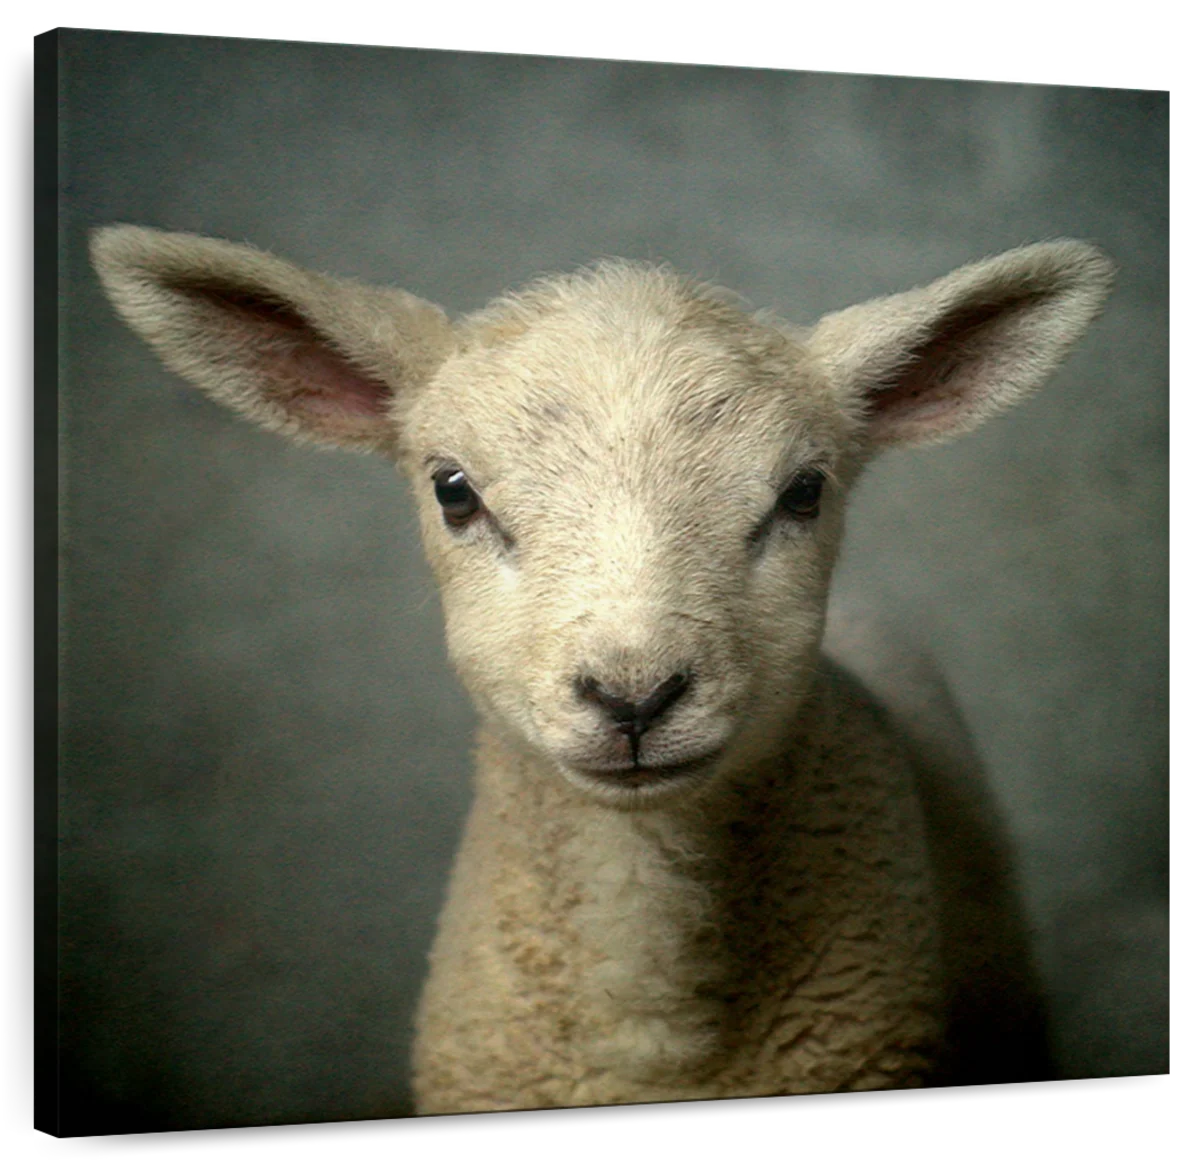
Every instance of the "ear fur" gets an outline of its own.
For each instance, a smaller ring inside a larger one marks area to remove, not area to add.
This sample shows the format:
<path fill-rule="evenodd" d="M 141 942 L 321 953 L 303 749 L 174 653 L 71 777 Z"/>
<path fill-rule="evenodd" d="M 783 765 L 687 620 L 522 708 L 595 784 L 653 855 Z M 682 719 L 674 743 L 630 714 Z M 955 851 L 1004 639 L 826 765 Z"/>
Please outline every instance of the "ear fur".
<path fill-rule="evenodd" d="M 306 271 L 256 248 L 198 236 L 123 225 L 102 228 L 92 235 L 92 258 L 104 288 L 120 315 L 160 356 L 166 365 L 217 400 L 269 428 L 299 439 L 363 450 L 395 453 L 404 398 L 423 384 L 449 353 L 454 342 L 450 321 L 439 308 L 403 291 L 376 287 Z"/>
<path fill-rule="evenodd" d="M 808 337 L 809 348 L 823 361 L 845 403 L 865 413 L 867 440 L 873 447 L 941 441 L 963 433 L 1037 389 L 1055 369 L 1101 309 L 1111 289 L 1114 265 L 1098 248 L 1084 242 L 1061 240 L 1023 247 L 962 268 L 927 286 L 854 306 L 822 318 Z"/>

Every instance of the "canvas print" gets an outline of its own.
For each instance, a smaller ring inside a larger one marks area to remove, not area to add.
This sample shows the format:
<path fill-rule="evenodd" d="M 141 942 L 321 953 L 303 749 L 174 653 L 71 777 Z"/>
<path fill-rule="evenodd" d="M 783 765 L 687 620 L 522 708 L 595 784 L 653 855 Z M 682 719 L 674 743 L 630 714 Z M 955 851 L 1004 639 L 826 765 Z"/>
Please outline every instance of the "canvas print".
<path fill-rule="evenodd" d="M 1166 93 L 59 30 L 38 40 L 38 1126 L 71 1135 L 1064 1079 L 1166 1072 Z"/>

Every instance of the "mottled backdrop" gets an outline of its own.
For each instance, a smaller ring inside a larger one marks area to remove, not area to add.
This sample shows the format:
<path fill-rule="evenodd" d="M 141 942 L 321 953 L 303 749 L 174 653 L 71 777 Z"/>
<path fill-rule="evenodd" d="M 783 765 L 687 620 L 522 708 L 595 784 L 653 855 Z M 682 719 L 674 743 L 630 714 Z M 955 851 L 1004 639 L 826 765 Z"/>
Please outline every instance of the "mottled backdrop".
<path fill-rule="evenodd" d="M 384 462 L 291 447 L 234 419 L 168 374 L 109 311 L 86 264 L 86 231 L 119 220 L 251 241 L 318 269 L 398 284 L 461 313 L 527 276 L 611 254 L 659 260 L 722 283 L 798 322 L 1026 241 L 1067 234 L 1099 241 L 1120 264 L 1120 286 L 1109 310 L 1044 394 L 956 445 L 884 459 L 861 486 L 837 586 L 877 605 L 932 648 L 958 688 L 1016 842 L 1022 880 L 1049 989 L 1058 1070 L 1066 1077 L 1166 1069 L 1167 97 L 1160 93 L 635 64 L 70 31 L 60 37 L 62 574 L 61 828 L 62 1082 L 68 1130 L 82 1133 L 404 1114 L 411 1015 L 467 794 L 472 715 L 446 664 L 432 582 L 420 557 L 407 490 Z"/>

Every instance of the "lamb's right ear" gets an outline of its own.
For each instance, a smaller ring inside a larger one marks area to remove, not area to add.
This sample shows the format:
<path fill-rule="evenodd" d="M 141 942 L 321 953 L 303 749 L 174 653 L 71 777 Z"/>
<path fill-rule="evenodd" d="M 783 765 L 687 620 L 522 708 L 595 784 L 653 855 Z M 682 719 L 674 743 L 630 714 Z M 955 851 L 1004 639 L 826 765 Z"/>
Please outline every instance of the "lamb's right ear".
<path fill-rule="evenodd" d="M 402 291 L 372 286 L 309 272 L 253 247 L 190 235 L 129 226 L 100 228 L 92 237 L 92 257 L 105 290 L 123 319 L 156 350 L 167 366 L 218 400 L 265 426 L 297 438 L 370 451 L 396 452 L 405 398 L 425 383 L 450 352 L 454 343 L 451 323 L 439 308 Z"/>

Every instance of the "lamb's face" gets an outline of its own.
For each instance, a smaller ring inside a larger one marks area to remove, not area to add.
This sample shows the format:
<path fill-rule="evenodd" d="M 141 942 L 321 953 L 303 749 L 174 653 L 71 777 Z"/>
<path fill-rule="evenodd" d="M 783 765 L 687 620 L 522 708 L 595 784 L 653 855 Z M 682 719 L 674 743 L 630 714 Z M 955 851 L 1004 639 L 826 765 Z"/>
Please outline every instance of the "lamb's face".
<path fill-rule="evenodd" d="M 744 764 L 769 746 L 806 690 L 822 630 L 828 580 L 838 540 L 844 487 L 854 473 L 854 428 L 802 348 L 724 304 L 693 296 L 674 280 L 653 272 L 601 271 L 490 311 L 466 328 L 467 349 L 446 363 L 406 417 L 408 464 L 420 503 L 425 544 L 442 588 L 451 655 L 482 711 L 590 792 L 631 805 L 685 789 Z"/>

